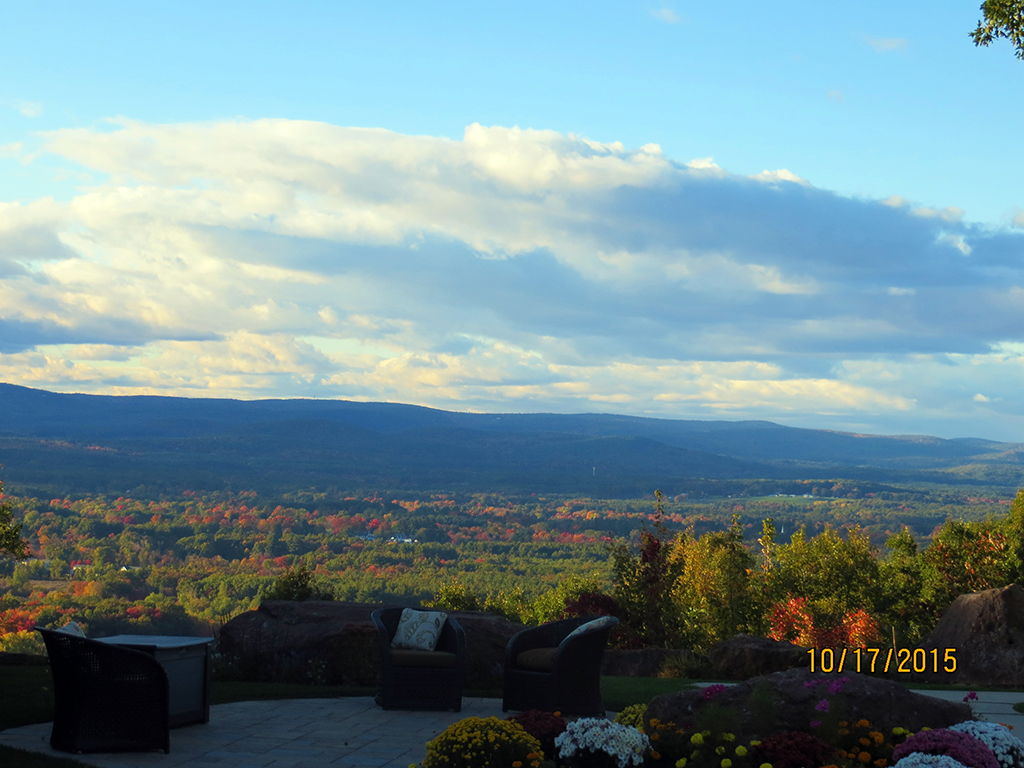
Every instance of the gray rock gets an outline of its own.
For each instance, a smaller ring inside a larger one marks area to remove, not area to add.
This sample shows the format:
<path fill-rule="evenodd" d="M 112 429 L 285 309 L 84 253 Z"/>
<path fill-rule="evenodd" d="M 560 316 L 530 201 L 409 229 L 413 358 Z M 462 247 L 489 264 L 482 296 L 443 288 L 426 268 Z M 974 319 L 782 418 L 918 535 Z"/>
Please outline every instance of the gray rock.
<path fill-rule="evenodd" d="M 257 610 L 244 613 L 225 624 L 220 631 L 218 650 L 224 657 L 224 666 L 228 674 L 239 678 L 371 686 L 376 684 L 379 665 L 379 647 L 376 630 L 370 618 L 371 613 L 378 608 L 397 607 L 392 604 L 360 603 L 333 601 L 265 601 Z M 467 689 L 500 687 L 505 648 L 509 638 L 524 626 L 495 615 L 479 612 L 450 611 L 467 633 Z"/>
<path fill-rule="evenodd" d="M 932 632 L 919 646 L 927 651 L 926 674 L 910 675 L 915 681 L 973 686 L 1018 688 L 1024 684 L 1024 590 L 1017 583 L 1010 586 L 959 596 L 948 608 Z M 952 674 L 942 670 L 946 649 L 954 650 L 958 668 Z M 934 660 L 938 661 L 940 671 L 934 671 Z M 938 650 L 934 659 L 931 650 Z"/>
<path fill-rule="evenodd" d="M 719 679 L 734 680 L 746 680 L 750 678 L 798 667 L 808 667 L 809 659 L 806 649 L 788 642 L 744 634 L 738 634 L 730 638 L 720 642 L 713 646 L 707 654 L 713 676 Z"/>

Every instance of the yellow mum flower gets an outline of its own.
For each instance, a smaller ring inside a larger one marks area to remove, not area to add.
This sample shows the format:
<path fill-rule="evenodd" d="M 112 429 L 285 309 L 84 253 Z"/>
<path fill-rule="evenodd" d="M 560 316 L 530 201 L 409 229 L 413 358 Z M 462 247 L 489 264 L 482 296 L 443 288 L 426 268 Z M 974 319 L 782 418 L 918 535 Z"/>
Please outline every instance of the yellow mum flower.
<path fill-rule="evenodd" d="M 721 768 L 731 768 L 732 764 L 731 760 L 727 758 L 723 759 L 722 759 L 720 764 Z"/>
<path fill-rule="evenodd" d="M 691 736 L 690 740 L 692 744 L 699 745 L 703 744 L 703 737 L 701 733 L 696 733 Z"/>
<path fill-rule="evenodd" d="M 685 767 L 687 763 L 687 759 L 685 758 L 681 758 L 675 762 L 675 768 L 685 768 Z"/>
<path fill-rule="evenodd" d="M 747 752 L 747 748 L 742 745 L 736 746 L 735 754 L 739 757 L 746 756 Z"/>

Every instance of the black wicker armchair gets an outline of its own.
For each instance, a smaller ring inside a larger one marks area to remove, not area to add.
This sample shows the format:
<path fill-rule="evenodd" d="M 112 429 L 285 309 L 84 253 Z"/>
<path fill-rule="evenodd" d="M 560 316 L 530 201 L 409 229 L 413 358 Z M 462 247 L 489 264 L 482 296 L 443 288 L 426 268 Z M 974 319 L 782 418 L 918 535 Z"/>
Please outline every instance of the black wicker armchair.
<path fill-rule="evenodd" d="M 451 615 L 445 621 L 434 650 L 428 651 L 395 649 L 391 647 L 402 613 L 403 608 L 377 609 L 370 615 L 380 636 L 381 670 L 379 691 L 376 701 L 384 709 L 452 709 L 457 712 L 461 711 L 462 693 L 466 671 L 466 642 L 464 630 Z"/>
<path fill-rule="evenodd" d="M 57 631 L 36 627 L 43 637 L 47 649 L 54 686 L 55 708 L 50 744 L 56 750 L 81 753 L 92 752 L 145 751 L 158 748 L 169 754 L 169 686 L 166 671 L 154 657 L 141 651 L 115 646 Z"/>
<path fill-rule="evenodd" d="M 572 631 L 600 617 L 588 616 L 556 621 L 521 631 L 512 637 L 507 645 L 504 669 L 503 711 L 523 711 L 532 709 L 576 715 L 603 715 L 605 711 L 600 689 L 600 671 L 602 658 L 610 632 L 619 622 L 613 617 L 605 617 L 605 621 L 571 637 Z"/>

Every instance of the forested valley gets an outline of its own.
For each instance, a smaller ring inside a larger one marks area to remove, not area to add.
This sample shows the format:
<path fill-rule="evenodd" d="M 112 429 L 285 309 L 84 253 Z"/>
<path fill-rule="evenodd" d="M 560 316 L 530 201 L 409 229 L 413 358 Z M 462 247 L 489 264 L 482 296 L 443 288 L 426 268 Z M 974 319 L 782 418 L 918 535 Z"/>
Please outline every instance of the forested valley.
<path fill-rule="evenodd" d="M 97 636 L 119 633 L 212 634 L 226 621 L 272 597 L 376 601 L 486 609 L 529 624 L 588 609 L 615 612 L 624 622 L 614 641 L 620 647 L 664 646 L 702 649 L 736 631 L 750 631 L 809 644 L 866 642 L 883 637 L 909 643 L 922 638 L 957 594 L 1009 584 L 1021 577 L 1024 496 L 968 495 L 961 489 L 897 487 L 828 480 L 694 482 L 686 493 L 629 500 L 523 494 L 298 491 L 268 498 L 253 491 L 183 492 L 179 494 L 83 495 L 44 499 L 23 493 L 4 496 L 31 552 L 27 559 L 0 559 L 0 650 L 39 652 L 34 625 L 58 626 L 73 618 Z"/>

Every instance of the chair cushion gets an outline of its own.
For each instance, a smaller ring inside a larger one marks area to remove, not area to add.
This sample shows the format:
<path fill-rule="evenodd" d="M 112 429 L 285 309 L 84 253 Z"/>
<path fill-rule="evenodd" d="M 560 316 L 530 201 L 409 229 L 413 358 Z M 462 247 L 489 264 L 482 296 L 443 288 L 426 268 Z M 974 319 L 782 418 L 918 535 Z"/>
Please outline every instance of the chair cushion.
<path fill-rule="evenodd" d="M 434 651 L 443 626 L 448 614 L 443 612 L 419 611 L 407 607 L 402 612 L 399 623 L 391 643 L 391 647 L 397 649 L 429 651 Z"/>
<path fill-rule="evenodd" d="M 542 672 L 551 672 L 553 669 L 553 658 L 558 649 L 553 647 L 549 648 L 544 647 L 526 650 L 518 654 L 516 658 L 516 664 L 519 668 L 531 671 Z"/>
<path fill-rule="evenodd" d="M 608 616 L 603 616 L 580 625 L 566 636 L 565 640 L 575 637 L 584 633 L 605 627 L 609 625 L 613 625 L 618 622 L 614 617 Z"/>
<path fill-rule="evenodd" d="M 391 649 L 390 654 L 391 664 L 396 667 L 444 667 L 453 668 L 457 666 L 457 654 L 441 651 L 408 650 L 396 649 Z"/>

